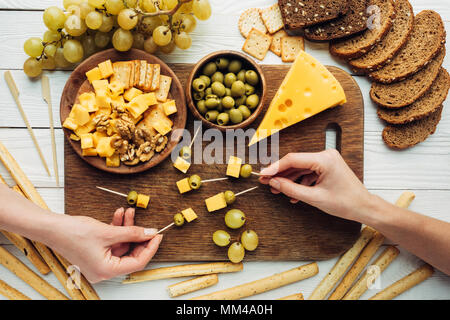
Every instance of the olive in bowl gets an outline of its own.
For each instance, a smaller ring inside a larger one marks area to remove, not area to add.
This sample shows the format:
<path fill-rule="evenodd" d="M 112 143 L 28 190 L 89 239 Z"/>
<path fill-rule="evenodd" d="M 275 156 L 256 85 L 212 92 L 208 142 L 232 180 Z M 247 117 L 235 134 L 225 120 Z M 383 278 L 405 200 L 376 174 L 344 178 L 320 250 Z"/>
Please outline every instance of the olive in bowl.
<path fill-rule="evenodd" d="M 250 58 L 240 52 L 228 51 L 219 51 L 206 56 L 195 66 L 190 75 L 186 92 L 188 105 L 192 113 L 206 125 L 220 130 L 246 128 L 259 116 L 264 106 L 266 90 L 266 81 L 262 70 L 258 64 Z"/>

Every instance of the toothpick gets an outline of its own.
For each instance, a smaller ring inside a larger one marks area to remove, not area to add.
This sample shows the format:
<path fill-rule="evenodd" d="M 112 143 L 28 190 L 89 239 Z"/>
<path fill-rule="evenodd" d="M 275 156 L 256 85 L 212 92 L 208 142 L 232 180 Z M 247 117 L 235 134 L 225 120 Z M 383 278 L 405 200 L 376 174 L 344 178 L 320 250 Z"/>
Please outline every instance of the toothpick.
<path fill-rule="evenodd" d="M 125 194 L 121 193 L 111 190 L 101 187 L 97 186 L 95 187 L 97 188 L 104 191 L 114 194 L 127 198 L 128 196 Z"/>
<path fill-rule="evenodd" d="M 158 231 L 156 234 L 159 234 L 170 228 L 175 225 L 175 223 L 171 223 L 171 224 Z"/>
<path fill-rule="evenodd" d="M 251 188 L 243 191 L 236 194 L 235 193 L 235 197 L 236 197 L 243 194 L 251 191 L 256 189 L 257 188 L 259 187 L 257 186 L 252 188 Z"/>
<path fill-rule="evenodd" d="M 194 142 L 198 134 L 200 129 L 201 129 L 201 125 L 200 128 L 199 126 L 195 134 L 194 135 L 194 136 L 189 146 L 190 150 L 191 149 Z"/>
<path fill-rule="evenodd" d="M 228 180 L 228 178 L 226 177 L 224 178 L 219 178 L 215 179 L 203 180 L 200 182 L 205 183 L 219 181 Z"/>
<path fill-rule="evenodd" d="M 257 176 L 261 176 L 261 174 L 256 172 L 252 172 L 250 173 Z"/>

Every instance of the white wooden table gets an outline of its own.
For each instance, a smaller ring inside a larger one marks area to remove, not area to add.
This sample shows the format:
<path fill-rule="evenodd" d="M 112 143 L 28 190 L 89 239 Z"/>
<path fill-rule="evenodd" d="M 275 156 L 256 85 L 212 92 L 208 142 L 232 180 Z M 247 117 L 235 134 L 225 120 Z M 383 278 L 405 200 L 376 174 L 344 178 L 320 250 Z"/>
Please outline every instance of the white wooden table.
<path fill-rule="evenodd" d="M 412 190 L 417 196 L 410 209 L 450 222 L 450 98 L 446 101 L 441 122 L 436 133 L 423 144 L 403 152 L 389 150 L 381 140 L 383 125 L 376 115 L 376 109 L 368 95 L 370 84 L 366 78 L 355 76 L 365 99 L 365 184 L 373 192 L 392 202 L 405 190 Z M 41 37 L 45 29 L 42 19 L 42 12 L 47 6 L 56 5 L 62 7 L 62 1 L 48 0 L 0 0 L 0 73 L 10 69 L 21 93 L 20 98 L 39 141 L 51 170 L 52 162 L 47 106 L 41 98 L 41 82 L 28 79 L 21 69 L 27 56 L 23 53 L 23 43 L 28 37 L 35 36 Z M 55 179 L 48 177 L 40 161 L 20 115 L 8 90 L 2 74 L 0 89 L 0 138 L 20 164 L 54 212 L 64 213 L 64 189 L 56 187 Z M 213 16 L 209 21 L 199 23 L 193 35 L 193 47 L 187 51 L 178 51 L 162 58 L 167 62 L 195 62 L 208 53 L 222 49 L 240 50 L 244 40 L 239 33 L 237 23 L 240 12 L 249 7 L 264 7 L 272 4 L 274 0 L 235 1 L 212 0 Z M 166 280 L 122 286 L 120 277 L 94 286 L 102 299 L 169 299 L 166 287 L 181 280 Z M 307 262 L 256 262 L 244 264 L 244 271 L 238 274 L 221 275 L 219 284 L 201 293 L 211 292 L 247 282 L 298 266 Z M 412 290 L 401 295 L 398 299 L 450 299 L 450 278 L 437 271 L 432 277 Z M 57 127 L 57 145 L 61 182 L 63 186 L 63 134 L 59 120 L 59 99 L 70 72 L 58 71 L 47 73 L 50 79 L 54 104 L 54 116 Z M 259 299 L 274 299 L 302 291 L 306 298 L 337 260 L 319 262 L 319 276 L 253 297 Z M 382 274 L 380 287 L 384 288 L 419 266 L 420 260 L 402 249 L 401 256 Z M 441 14 L 448 31 L 450 30 L 450 7 L 447 0 L 410 0 L 416 13 L 430 8 Z M 330 56 L 327 45 L 307 43 L 306 50 L 325 64 L 339 66 L 349 71 L 344 64 Z M 0 278 L 32 298 L 41 299 L 40 295 L 0 265 Z M 4 238 L 0 236 L 0 243 L 29 265 L 27 260 Z M 270 52 L 263 63 L 278 64 L 281 60 Z M 45 278 L 60 290 L 64 290 L 52 274 Z M 1 165 L 0 172 L 12 186 L 13 181 Z M 366 299 L 376 293 L 378 289 L 368 290 L 362 298 Z M 174 264 L 151 263 L 149 267 L 169 266 Z M 450 58 L 443 63 L 450 71 Z M 183 297 L 188 299 L 200 293 L 195 293 Z"/>

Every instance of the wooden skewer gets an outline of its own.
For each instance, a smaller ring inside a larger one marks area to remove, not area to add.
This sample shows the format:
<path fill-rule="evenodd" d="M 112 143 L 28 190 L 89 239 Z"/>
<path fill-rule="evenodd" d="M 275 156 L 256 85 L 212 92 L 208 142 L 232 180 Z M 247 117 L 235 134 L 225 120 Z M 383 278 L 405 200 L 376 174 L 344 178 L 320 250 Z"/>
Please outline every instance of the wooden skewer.
<path fill-rule="evenodd" d="M 252 172 L 250 173 L 257 176 L 261 176 L 261 174 L 256 172 Z"/>
<path fill-rule="evenodd" d="M 33 131 L 31 126 L 26 115 L 22 106 L 19 99 L 19 92 L 10 72 L 11 71 L 6 71 L 4 74 L 5 79 L 12 94 L 18 108 L 26 125 L 30 135 L 38 152 L 40 158 L 49 176 L 51 176 L 51 174 L 48 167 L 46 162 Z"/>
<path fill-rule="evenodd" d="M 190 144 L 189 147 L 191 149 L 194 142 L 201 128 L 201 125 L 197 130 L 195 134 L 194 135 L 193 139 L 192 139 Z"/>
<path fill-rule="evenodd" d="M 102 187 L 96 186 L 96 188 L 97 188 L 106 192 L 107 192 L 121 196 L 126 198 L 129 197 L 125 194 L 118 192 L 108 189 Z"/>
<path fill-rule="evenodd" d="M 157 234 L 159 234 L 174 226 L 175 224 L 176 223 L 172 223 L 170 224 L 157 232 Z"/>
<path fill-rule="evenodd" d="M 236 194 L 235 195 L 236 198 L 238 196 L 254 190 L 258 188 L 258 186 L 251 188 L 243 191 Z"/>
<path fill-rule="evenodd" d="M 219 178 L 215 179 L 203 180 L 200 182 L 204 183 L 213 182 L 219 181 L 228 180 L 228 178 Z"/>

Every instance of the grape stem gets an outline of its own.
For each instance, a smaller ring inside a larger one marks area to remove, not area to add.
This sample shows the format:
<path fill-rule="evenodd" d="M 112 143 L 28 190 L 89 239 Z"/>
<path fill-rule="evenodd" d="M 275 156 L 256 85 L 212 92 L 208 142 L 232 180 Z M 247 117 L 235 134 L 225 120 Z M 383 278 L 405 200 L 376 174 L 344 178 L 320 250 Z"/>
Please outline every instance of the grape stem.
<path fill-rule="evenodd" d="M 178 9 L 184 4 L 189 2 L 193 0 L 179 0 L 177 4 L 173 9 L 169 10 L 158 10 L 158 11 L 150 13 L 146 13 L 136 7 L 134 10 L 137 13 L 142 17 L 153 17 L 163 15 L 171 16 L 175 14 Z M 158 8 L 159 9 L 159 5 Z"/>

